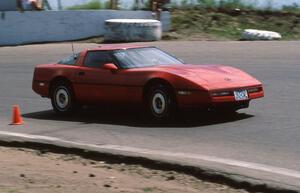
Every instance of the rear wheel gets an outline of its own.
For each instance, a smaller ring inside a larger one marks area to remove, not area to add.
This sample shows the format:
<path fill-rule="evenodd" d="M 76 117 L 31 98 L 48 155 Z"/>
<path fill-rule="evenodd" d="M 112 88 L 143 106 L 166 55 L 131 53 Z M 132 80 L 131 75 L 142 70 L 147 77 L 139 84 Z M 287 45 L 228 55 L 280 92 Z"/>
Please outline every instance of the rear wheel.
<path fill-rule="evenodd" d="M 62 82 L 58 82 L 53 85 L 51 91 L 51 101 L 54 111 L 58 112 L 59 113 L 67 114 L 72 112 L 74 111 L 76 106 L 75 99 L 73 91 L 71 87 L 68 83 Z"/>
<path fill-rule="evenodd" d="M 165 120 L 169 118 L 174 114 L 176 105 L 175 98 L 173 94 L 172 89 L 167 86 L 162 84 L 157 84 L 159 85 L 153 86 L 151 87 L 147 93 L 147 108 L 149 113 L 151 117 L 157 120 Z"/>

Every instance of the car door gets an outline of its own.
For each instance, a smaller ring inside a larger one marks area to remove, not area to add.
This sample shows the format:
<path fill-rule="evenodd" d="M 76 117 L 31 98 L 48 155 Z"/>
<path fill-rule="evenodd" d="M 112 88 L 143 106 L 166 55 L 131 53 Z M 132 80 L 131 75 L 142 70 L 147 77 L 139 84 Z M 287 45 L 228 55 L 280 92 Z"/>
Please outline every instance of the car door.
<path fill-rule="evenodd" d="M 135 79 L 135 76 L 129 72 L 125 69 L 119 69 L 115 71 L 109 70 L 102 67 L 108 63 L 115 63 L 111 55 L 110 51 L 88 51 L 79 70 L 76 73 L 76 87 L 77 92 L 76 96 L 79 101 L 89 104 L 90 103 L 137 103 L 141 102 L 142 88 L 132 83 L 135 81 L 130 81 L 127 79 Z"/>
<path fill-rule="evenodd" d="M 109 92 L 108 86 L 111 85 L 111 81 L 114 77 L 113 73 L 109 70 L 102 68 L 104 64 L 113 63 L 113 59 L 110 55 L 109 51 L 88 51 L 83 61 L 83 65 L 80 68 L 76 73 L 76 79 L 77 95 L 77 99 L 85 103 L 106 102 L 108 93 Z"/>

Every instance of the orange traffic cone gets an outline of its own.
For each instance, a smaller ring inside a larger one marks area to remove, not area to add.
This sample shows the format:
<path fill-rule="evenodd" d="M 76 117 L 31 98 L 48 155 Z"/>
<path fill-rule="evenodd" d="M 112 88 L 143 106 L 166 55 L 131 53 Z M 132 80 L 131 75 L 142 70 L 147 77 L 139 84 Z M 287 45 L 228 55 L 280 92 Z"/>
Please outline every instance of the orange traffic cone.
<path fill-rule="evenodd" d="M 24 123 L 22 118 L 21 115 L 20 107 L 18 105 L 14 105 L 13 108 L 12 122 L 11 125 L 22 125 Z"/>

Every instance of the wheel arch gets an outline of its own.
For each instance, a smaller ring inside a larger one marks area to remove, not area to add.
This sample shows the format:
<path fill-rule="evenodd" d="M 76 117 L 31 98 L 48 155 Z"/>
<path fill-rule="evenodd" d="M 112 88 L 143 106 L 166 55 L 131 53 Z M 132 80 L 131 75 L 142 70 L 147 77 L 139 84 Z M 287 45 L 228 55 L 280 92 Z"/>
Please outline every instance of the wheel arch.
<path fill-rule="evenodd" d="M 74 90 L 73 86 L 71 82 L 68 78 L 61 76 L 57 76 L 55 77 L 50 81 L 49 90 L 49 96 L 53 95 L 52 94 L 52 90 L 54 85 L 57 83 L 61 82 L 66 83 L 71 86 L 71 88 L 74 92 Z"/>
<path fill-rule="evenodd" d="M 148 80 L 145 85 L 143 89 L 143 101 L 145 102 L 147 99 L 147 95 L 151 87 L 157 85 L 161 84 L 166 86 L 170 89 L 175 100 L 177 102 L 175 89 L 170 82 L 162 78 L 153 78 L 149 80 Z"/>

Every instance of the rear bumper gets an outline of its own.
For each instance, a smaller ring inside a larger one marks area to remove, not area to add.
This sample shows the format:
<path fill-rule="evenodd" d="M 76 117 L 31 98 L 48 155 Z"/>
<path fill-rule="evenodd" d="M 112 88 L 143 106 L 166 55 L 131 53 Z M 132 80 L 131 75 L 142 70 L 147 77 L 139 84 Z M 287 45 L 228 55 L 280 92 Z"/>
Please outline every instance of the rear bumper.
<path fill-rule="evenodd" d="M 50 86 L 49 82 L 43 81 L 34 80 L 32 84 L 32 87 L 33 91 L 40 95 L 40 96 L 45 97 L 49 97 L 49 86 Z"/>

